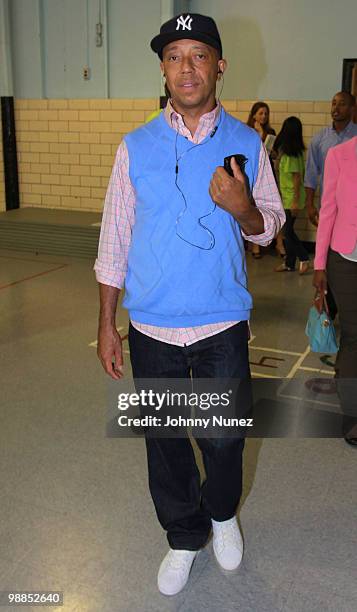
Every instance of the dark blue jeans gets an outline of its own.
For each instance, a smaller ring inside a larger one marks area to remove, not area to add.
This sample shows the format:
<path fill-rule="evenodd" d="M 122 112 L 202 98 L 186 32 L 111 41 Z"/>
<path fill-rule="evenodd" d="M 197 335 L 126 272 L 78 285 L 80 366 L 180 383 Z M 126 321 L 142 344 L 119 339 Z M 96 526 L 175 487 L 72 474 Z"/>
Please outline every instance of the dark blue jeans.
<path fill-rule="evenodd" d="M 160 523 L 167 532 L 167 537 L 171 548 L 178 549 L 197 550 L 205 545 L 211 529 L 211 518 L 221 522 L 235 515 L 242 491 L 242 458 L 244 438 L 195 438 L 202 454 L 206 477 L 202 485 L 192 446 L 188 437 L 166 438 L 153 438 L 146 436 L 146 442 L 150 491 Z M 248 326 L 245 320 L 225 331 L 187 346 L 180 347 L 155 340 L 138 331 L 131 325 L 129 329 L 129 344 L 134 379 L 155 378 L 228 378 L 244 380 L 250 379 L 248 355 Z"/>

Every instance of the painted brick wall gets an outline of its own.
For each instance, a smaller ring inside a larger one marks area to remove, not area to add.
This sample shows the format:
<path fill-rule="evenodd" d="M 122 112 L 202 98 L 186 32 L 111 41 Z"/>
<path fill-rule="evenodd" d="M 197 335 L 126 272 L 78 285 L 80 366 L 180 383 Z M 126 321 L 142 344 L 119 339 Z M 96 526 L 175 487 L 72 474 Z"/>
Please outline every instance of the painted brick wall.
<path fill-rule="evenodd" d="M 30 100 L 18 99 L 15 104 L 21 207 L 31 206 L 89 211 L 101 211 L 115 153 L 123 135 L 142 124 L 147 116 L 157 107 L 159 101 L 152 99 L 129 100 L 123 99 L 106 99 L 78 100 L 70 99 Z"/>
<path fill-rule="evenodd" d="M 15 107 L 20 185 L 20 199 L 22 207 L 38 207 L 93 211 L 101 211 L 116 149 L 125 134 L 143 123 L 148 115 L 158 108 L 158 99 L 68 99 L 32 100 L 16 99 Z M 306 146 L 313 135 L 323 127 L 330 124 L 330 101 L 271 101 L 267 100 L 271 110 L 271 123 L 278 132 L 283 120 L 293 114 L 299 117 L 303 123 Z M 223 105 L 233 115 L 245 122 L 254 100 L 225 100 Z M 316 233 L 302 212 L 297 224 L 302 238 L 312 240 Z M 4 192 L 0 190 L 0 206 L 4 206 Z"/>

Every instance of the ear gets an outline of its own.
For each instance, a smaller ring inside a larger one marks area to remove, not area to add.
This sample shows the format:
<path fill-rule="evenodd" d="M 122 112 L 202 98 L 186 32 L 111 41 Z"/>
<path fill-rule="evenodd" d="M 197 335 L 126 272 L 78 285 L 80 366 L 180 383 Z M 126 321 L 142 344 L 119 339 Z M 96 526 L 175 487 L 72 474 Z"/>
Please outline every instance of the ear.
<path fill-rule="evenodd" d="M 163 78 L 164 77 L 166 76 L 164 70 L 164 64 L 161 60 L 160 64 L 160 68 L 162 73 Z"/>
<path fill-rule="evenodd" d="M 222 76 L 226 69 L 227 65 L 227 64 L 226 60 L 222 59 L 218 61 L 217 78 L 219 81 L 222 77 Z"/>

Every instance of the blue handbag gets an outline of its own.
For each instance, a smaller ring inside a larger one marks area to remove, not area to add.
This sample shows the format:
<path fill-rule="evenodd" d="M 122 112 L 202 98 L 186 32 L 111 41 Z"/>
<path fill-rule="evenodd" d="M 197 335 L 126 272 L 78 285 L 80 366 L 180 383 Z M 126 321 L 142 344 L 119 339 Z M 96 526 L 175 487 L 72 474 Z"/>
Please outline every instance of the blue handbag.
<path fill-rule="evenodd" d="M 338 347 L 334 325 L 327 311 L 326 301 L 324 300 L 326 309 L 322 309 L 321 314 L 314 304 L 310 309 L 307 322 L 305 332 L 308 337 L 311 351 L 315 352 L 333 354 L 337 353 Z"/>

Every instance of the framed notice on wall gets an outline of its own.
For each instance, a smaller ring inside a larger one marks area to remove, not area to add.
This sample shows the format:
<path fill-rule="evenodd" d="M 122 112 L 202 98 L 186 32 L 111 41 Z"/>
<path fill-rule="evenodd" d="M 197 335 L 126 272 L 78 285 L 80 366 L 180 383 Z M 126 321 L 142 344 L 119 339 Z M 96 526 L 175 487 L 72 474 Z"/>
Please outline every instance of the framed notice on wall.
<path fill-rule="evenodd" d="M 343 62 L 342 87 L 342 91 L 348 91 L 354 95 L 357 96 L 357 58 L 353 58 L 351 59 L 344 59 Z"/>

